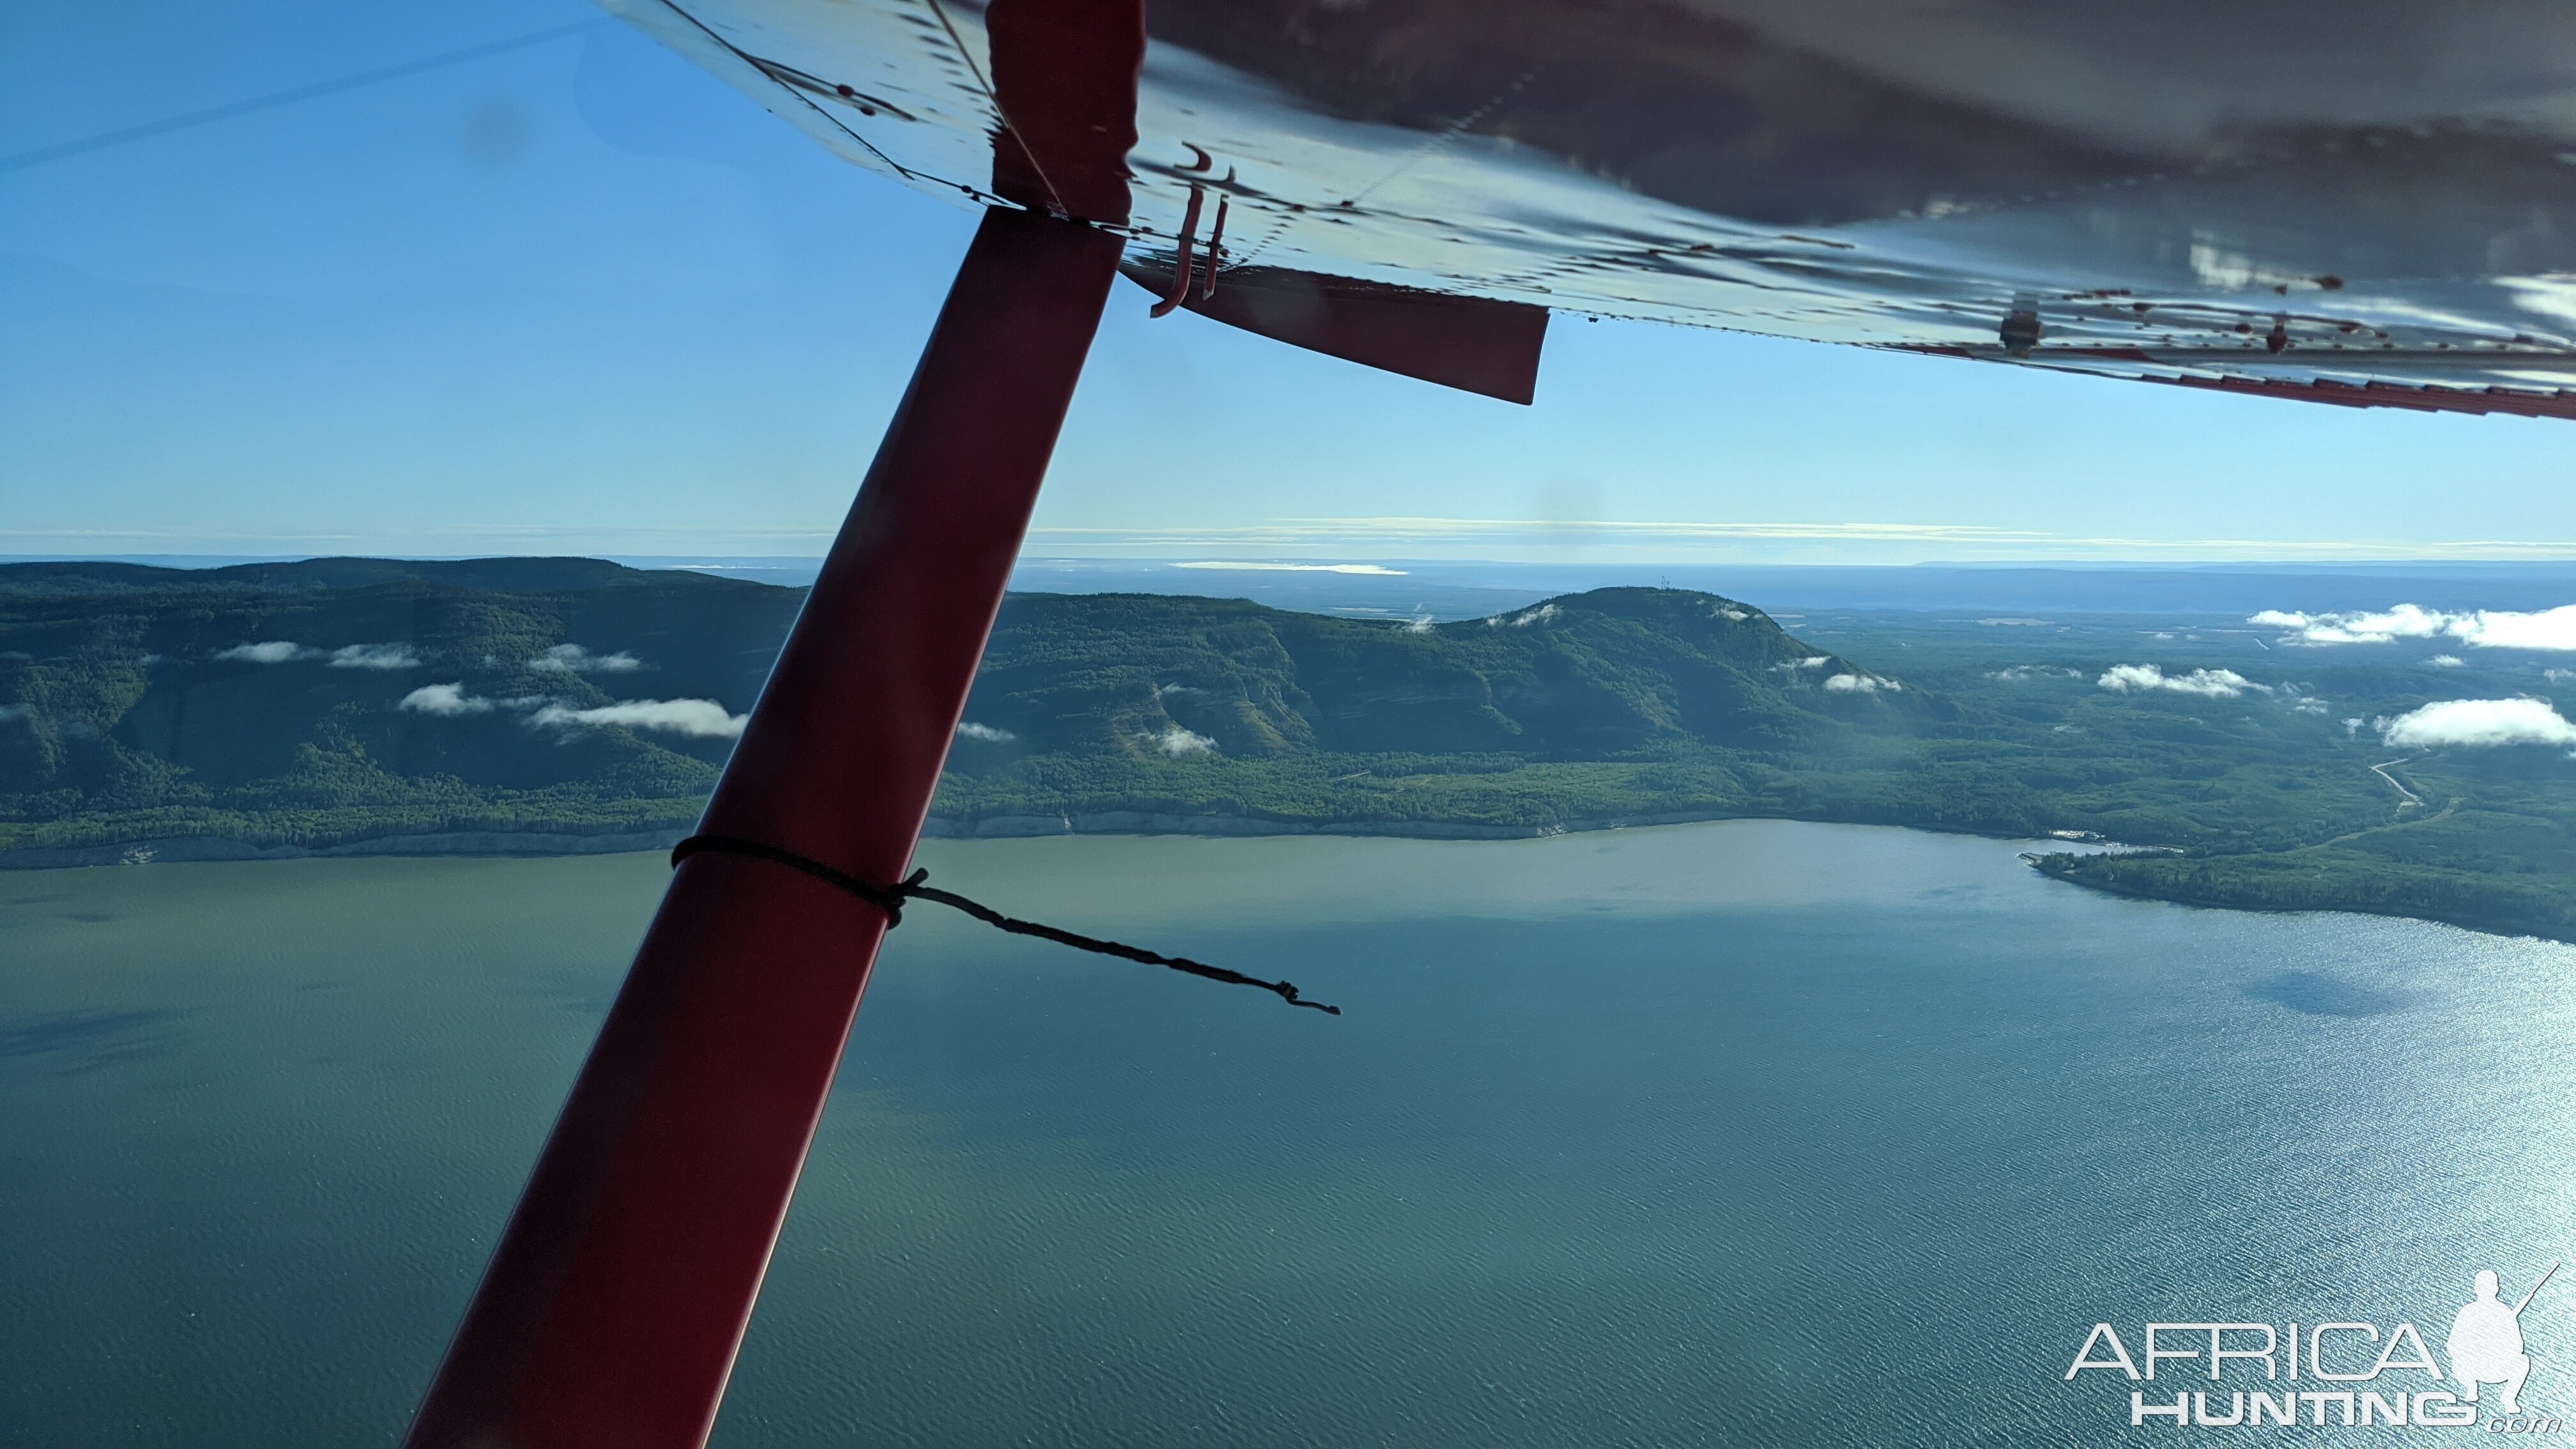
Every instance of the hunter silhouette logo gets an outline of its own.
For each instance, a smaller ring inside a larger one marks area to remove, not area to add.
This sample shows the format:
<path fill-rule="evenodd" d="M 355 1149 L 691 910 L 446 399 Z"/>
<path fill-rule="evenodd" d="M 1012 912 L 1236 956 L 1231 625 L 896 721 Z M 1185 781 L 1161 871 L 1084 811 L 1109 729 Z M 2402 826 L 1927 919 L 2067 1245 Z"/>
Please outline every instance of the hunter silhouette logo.
<path fill-rule="evenodd" d="M 2376 1322 L 2344 1321 L 2279 1326 L 2255 1322 L 2161 1322 L 2144 1324 L 2135 1355 L 2110 1322 L 2094 1324 L 2062 1378 L 2070 1383 L 2095 1370 L 2120 1374 L 2128 1381 L 2260 1379 L 2263 1386 L 2178 1390 L 2168 1402 L 2160 1392 L 2134 1387 L 2129 1394 L 2129 1425 L 2244 1427 L 2310 1425 L 2459 1428 L 2484 1423 L 2491 1432 L 2561 1432 L 2560 1418 L 2525 1411 L 2520 1399 L 2535 1365 L 2525 1341 L 2525 1311 L 2562 1266 L 2554 1263 L 2515 1302 L 2505 1302 L 2498 1272 L 2482 1268 L 2473 1275 L 2473 1297 L 2453 1315 L 2440 1363 L 2413 1321 L 2398 1320 L 2384 1332 Z"/>
<path fill-rule="evenodd" d="M 2480 1270 L 2475 1277 L 2476 1298 L 2457 1313 L 2446 1345 L 2454 1376 L 2461 1384 L 2460 1398 L 2476 1403 L 2481 1383 L 2502 1383 L 2501 1408 L 2507 1416 L 2518 1416 L 2518 1396 L 2530 1372 L 2531 1360 L 2524 1347 L 2520 1316 L 2556 1268 L 2554 1264 L 2548 1275 L 2509 1310 L 2498 1298 L 2499 1278 L 2493 1270 Z"/>

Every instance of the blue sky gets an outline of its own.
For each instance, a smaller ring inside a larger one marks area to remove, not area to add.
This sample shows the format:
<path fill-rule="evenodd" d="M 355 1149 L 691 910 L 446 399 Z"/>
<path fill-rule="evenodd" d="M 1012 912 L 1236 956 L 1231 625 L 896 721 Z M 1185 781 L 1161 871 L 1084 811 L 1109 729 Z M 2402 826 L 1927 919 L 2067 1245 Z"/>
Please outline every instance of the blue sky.
<path fill-rule="evenodd" d="M 918 350 L 974 217 L 830 158 L 741 95 L 605 18 L 570 36 L 468 63 L 0 174 L 0 553 L 813 554 L 843 511 Z M 1058 455 L 1030 550 L 1233 557 L 1431 557 L 1888 561 L 2008 557 L 2576 556 L 2576 424 L 2350 412 L 1674 328 L 1557 318 L 1533 409 L 1450 393 L 1246 337 L 1186 314 L 1149 322 L 1145 294 L 1120 283 Z M 408 7 L 167 3 L 58 7 L 0 0 L 0 156 L 594 17 L 571 0 Z"/>

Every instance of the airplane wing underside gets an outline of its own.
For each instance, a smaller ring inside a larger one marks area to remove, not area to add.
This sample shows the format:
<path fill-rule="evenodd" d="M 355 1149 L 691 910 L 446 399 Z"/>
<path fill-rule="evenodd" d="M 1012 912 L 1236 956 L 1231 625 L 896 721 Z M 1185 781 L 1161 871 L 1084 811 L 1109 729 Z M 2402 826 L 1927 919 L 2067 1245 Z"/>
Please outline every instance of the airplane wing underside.
<path fill-rule="evenodd" d="M 2199 3 L 2080 9 L 1992 0 L 1929 7 L 1896 0 L 1152 0 L 1125 216 L 1089 215 L 1128 236 L 1130 275 L 1157 287 L 1194 260 L 1188 300 L 1242 267 L 1508 303 L 2361 405 L 2576 416 L 2576 12 L 2520 0 L 2472 8 L 2394 0 L 2317 10 Z M 984 7 L 952 0 L 607 0 L 609 8 L 715 71 L 847 159 L 966 205 L 995 205 L 998 113 Z"/>

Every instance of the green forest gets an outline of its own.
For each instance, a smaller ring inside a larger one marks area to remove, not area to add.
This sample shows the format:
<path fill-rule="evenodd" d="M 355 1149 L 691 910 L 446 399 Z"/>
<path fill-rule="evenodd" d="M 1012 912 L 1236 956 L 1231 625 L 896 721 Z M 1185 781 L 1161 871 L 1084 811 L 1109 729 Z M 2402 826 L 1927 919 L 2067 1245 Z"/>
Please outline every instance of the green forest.
<path fill-rule="evenodd" d="M 933 812 L 941 833 L 1246 828 L 1496 835 L 1741 815 L 1882 824 L 2126 846 L 2033 852 L 2038 869 L 2088 887 L 2213 906 L 2371 911 L 2576 941 L 2576 767 L 2559 747 L 2405 749 L 2385 743 L 2379 722 L 2440 698 L 2527 696 L 2549 681 L 2541 662 L 2501 658 L 2441 672 L 2394 660 L 2273 649 L 2251 631 L 2163 619 L 2000 620 L 1892 613 L 1775 617 L 1753 604 L 1685 590 L 1617 587 L 1469 620 L 1332 617 L 1222 599 L 1140 594 L 1014 594 L 1006 603 Z M 802 599 L 795 589 L 576 558 L 433 563 L 346 559 L 188 571 L 102 563 L 0 566 L 0 864 L 141 860 L 178 844 L 309 851 L 463 834 L 561 849 L 559 837 L 676 836 L 696 817 Z"/>

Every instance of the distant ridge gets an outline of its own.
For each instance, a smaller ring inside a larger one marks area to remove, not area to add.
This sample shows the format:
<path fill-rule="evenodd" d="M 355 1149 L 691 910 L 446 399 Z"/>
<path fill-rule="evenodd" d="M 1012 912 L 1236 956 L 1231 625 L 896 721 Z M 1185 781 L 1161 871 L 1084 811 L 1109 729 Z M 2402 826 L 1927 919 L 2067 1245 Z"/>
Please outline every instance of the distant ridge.
<path fill-rule="evenodd" d="M 185 592 L 292 592 L 355 588 L 412 581 L 468 590 L 553 593 L 603 589 L 645 580 L 689 580 L 720 585 L 768 587 L 684 570 L 640 570 L 605 560 L 583 557 L 498 556 L 463 560 L 412 560 L 330 556 L 291 562 L 259 562 L 200 569 L 113 562 L 31 562 L 0 564 L 0 589 L 35 594 L 72 594 Z"/>

